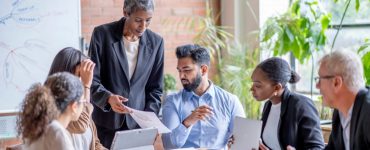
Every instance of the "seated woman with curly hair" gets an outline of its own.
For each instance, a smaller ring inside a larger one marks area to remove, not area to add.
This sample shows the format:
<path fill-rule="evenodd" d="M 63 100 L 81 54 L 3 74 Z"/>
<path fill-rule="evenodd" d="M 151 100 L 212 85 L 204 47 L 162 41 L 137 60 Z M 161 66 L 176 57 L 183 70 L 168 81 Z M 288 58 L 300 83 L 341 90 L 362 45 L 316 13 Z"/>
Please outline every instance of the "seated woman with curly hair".
<path fill-rule="evenodd" d="M 80 116 L 83 109 L 83 104 L 86 100 L 83 99 L 83 86 L 79 78 L 69 73 L 64 72 L 54 74 L 48 77 L 44 85 L 38 84 L 33 85 L 29 90 L 22 104 L 20 113 L 17 120 L 18 132 L 24 141 L 23 149 L 32 150 L 44 150 L 48 149 L 59 150 L 74 150 L 74 149 L 70 135 L 66 129 L 68 125 L 71 121 L 76 121 Z"/>

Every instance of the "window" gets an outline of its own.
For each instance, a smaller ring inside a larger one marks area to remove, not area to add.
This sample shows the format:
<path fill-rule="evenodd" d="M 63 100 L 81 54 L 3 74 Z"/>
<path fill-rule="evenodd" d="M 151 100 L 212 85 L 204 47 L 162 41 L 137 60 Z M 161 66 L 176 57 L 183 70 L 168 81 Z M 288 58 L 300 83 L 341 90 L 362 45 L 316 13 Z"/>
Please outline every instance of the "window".
<path fill-rule="evenodd" d="M 355 7 L 355 1 L 351 1 L 345 17 L 343 23 L 342 29 L 340 30 L 335 43 L 333 50 L 340 49 L 345 49 L 357 51 L 357 50 L 363 43 L 365 38 L 370 38 L 370 14 L 370 1 L 360 1 L 360 7 L 358 12 L 356 12 Z M 339 26 L 342 15 L 345 9 L 345 4 L 346 0 L 340 0 L 336 3 L 334 3 L 334 0 L 322 0 L 321 3 L 324 9 L 328 12 L 332 14 L 332 19 L 331 28 L 327 30 L 328 46 L 326 51 L 322 51 L 319 53 L 314 54 L 314 70 L 313 77 L 317 76 L 318 66 L 317 62 L 324 54 L 329 53 L 336 33 Z M 315 83 L 312 79 L 312 64 L 311 60 L 306 63 L 302 65 L 295 61 L 295 67 L 297 71 L 301 76 L 301 82 L 298 82 L 295 89 L 299 92 L 309 94 L 311 93 L 311 82 L 312 84 L 312 89 L 314 94 L 318 94 L 318 91 L 315 87 Z"/>

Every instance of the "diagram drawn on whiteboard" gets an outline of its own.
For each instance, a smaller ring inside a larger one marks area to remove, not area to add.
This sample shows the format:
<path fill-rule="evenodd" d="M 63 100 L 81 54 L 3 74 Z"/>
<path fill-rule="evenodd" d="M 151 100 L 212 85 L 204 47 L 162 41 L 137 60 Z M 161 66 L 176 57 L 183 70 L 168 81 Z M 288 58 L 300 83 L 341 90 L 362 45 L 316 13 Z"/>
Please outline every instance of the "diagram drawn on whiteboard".
<path fill-rule="evenodd" d="M 29 57 L 33 54 L 46 55 L 51 55 L 51 52 L 43 45 L 47 45 L 43 42 L 35 39 L 31 39 L 24 42 L 24 44 L 18 47 L 12 48 L 8 45 L 6 43 L 0 42 L 0 48 L 2 53 L 5 52 L 6 56 L 2 65 L 2 74 L 0 79 L 4 82 L 6 87 L 11 86 L 15 87 L 19 92 L 23 92 L 28 88 L 22 86 L 23 81 L 16 78 L 19 74 L 20 75 L 24 76 L 25 80 L 37 81 L 37 77 L 33 76 L 33 72 L 38 71 L 44 71 L 49 69 L 44 64 L 40 64 L 36 57 Z"/>
<path fill-rule="evenodd" d="M 18 24 L 19 25 L 26 27 L 31 27 L 40 23 L 44 18 L 49 17 L 54 17 L 58 15 L 64 15 L 62 14 L 66 12 L 58 11 L 52 11 L 46 12 L 39 10 L 43 8 L 38 7 L 35 2 L 39 2 L 36 0 L 17 0 L 13 2 L 6 5 L 9 5 L 4 10 L 0 11 L 0 25 L 5 25 L 10 22 L 12 21 Z"/>
<path fill-rule="evenodd" d="M 65 47 L 72 47 L 79 48 L 81 35 L 80 24 L 80 0 L 0 0 L 0 112 L 6 110 L 17 110 L 21 101 L 23 100 L 27 90 L 33 83 L 43 83 L 47 77 L 48 71 L 54 57 L 58 51 Z"/>

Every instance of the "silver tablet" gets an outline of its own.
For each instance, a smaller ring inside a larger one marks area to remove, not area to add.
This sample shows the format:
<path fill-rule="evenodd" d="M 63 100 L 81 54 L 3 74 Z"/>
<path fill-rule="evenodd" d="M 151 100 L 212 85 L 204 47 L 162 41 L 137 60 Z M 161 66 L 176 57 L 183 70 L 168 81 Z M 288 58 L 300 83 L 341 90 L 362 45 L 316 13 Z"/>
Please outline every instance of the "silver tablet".
<path fill-rule="evenodd" d="M 153 145 L 155 141 L 156 136 L 158 132 L 159 131 L 155 128 L 147 128 L 143 129 L 138 129 L 122 131 L 117 131 L 114 138 L 112 143 L 111 150 L 154 150 L 154 146 Z"/>

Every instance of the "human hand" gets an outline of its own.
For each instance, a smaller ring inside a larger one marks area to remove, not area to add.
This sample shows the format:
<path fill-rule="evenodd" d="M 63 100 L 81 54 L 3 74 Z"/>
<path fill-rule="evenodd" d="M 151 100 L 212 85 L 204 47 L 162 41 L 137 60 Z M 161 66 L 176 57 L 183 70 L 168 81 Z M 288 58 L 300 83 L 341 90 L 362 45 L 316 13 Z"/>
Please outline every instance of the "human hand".
<path fill-rule="evenodd" d="M 232 144 L 234 144 L 235 139 L 233 135 L 228 139 L 227 145 L 228 149 L 228 150 L 232 150 L 231 149 Z"/>
<path fill-rule="evenodd" d="M 287 150 L 297 150 L 295 148 L 289 145 L 287 146 Z"/>
<path fill-rule="evenodd" d="M 259 143 L 259 149 L 262 150 L 269 150 L 269 148 L 263 144 L 262 140 L 260 138 Z"/>
<path fill-rule="evenodd" d="M 82 84 L 83 82 L 84 87 L 90 88 L 90 87 L 92 83 L 94 67 L 95 67 L 95 63 L 93 62 L 89 59 L 86 59 L 82 61 L 79 67 L 79 74 L 81 78 Z"/>
<path fill-rule="evenodd" d="M 123 104 L 123 102 L 127 102 L 128 100 L 128 99 L 123 97 L 119 95 L 111 95 L 108 100 L 108 102 L 111 106 L 112 110 L 115 112 L 124 114 L 126 113 L 130 113 L 132 112 L 131 108 L 128 107 Z"/>
<path fill-rule="evenodd" d="M 153 150 L 164 150 L 163 142 L 162 141 L 162 136 L 161 138 L 162 135 L 158 133 L 157 134 L 157 135 L 153 144 L 155 149 Z"/>
<path fill-rule="evenodd" d="M 212 108 L 207 105 L 203 105 L 199 107 L 192 111 L 192 113 L 183 121 L 183 125 L 188 128 L 189 127 L 197 122 L 197 121 L 202 120 L 204 121 L 209 118 L 213 115 Z"/>

